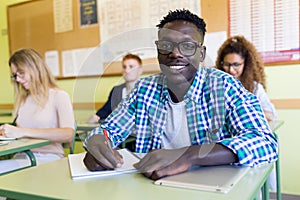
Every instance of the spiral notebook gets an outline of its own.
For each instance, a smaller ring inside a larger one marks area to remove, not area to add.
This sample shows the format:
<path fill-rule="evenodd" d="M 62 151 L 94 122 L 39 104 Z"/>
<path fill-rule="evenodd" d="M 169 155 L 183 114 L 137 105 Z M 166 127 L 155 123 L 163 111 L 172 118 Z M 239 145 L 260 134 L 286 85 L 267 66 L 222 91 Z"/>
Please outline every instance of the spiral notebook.
<path fill-rule="evenodd" d="M 136 173 L 137 169 L 134 168 L 133 164 L 139 162 L 140 159 L 127 149 L 122 149 L 118 152 L 122 155 L 124 162 L 124 163 L 121 167 L 114 170 L 96 171 L 89 171 L 86 167 L 83 162 L 86 152 L 85 152 L 78 154 L 69 154 L 68 157 L 70 170 L 71 174 L 71 178 L 74 180 L 86 179 L 91 178 L 105 177 L 110 176 L 128 173 Z"/>
<path fill-rule="evenodd" d="M 155 181 L 154 183 L 157 185 L 167 186 L 174 187 L 190 189 L 200 190 L 221 193 L 228 193 L 239 181 L 248 171 L 251 168 L 245 167 L 238 167 L 226 165 L 221 166 L 205 167 L 198 167 L 191 170 L 187 172 L 180 174 L 166 177 Z"/>

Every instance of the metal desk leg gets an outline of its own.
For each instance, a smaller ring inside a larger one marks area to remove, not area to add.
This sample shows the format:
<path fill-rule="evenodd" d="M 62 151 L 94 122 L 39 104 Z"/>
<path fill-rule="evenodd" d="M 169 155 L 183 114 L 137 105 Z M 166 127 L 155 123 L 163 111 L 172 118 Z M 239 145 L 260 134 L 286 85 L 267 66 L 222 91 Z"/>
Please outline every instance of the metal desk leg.
<path fill-rule="evenodd" d="M 267 178 L 262 188 L 262 199 L 265 200 L 269 200 L 269 183 L 268 178 Z"/>
<path fill-rule="evenodd" d="M 0 174 L 0 176 L 3 175 L 18 171 L 24 169 L 34 166 L 36 166 L 36 159 L 32 152 L 30 150 L 27 150 L 23 152 L 26 153 L 28 156 L 30 160 L 31 164 L 31 165 L 23 167 L 13 170 L 5 172 Z"/>
<path fill-rule="evenodd" d="M 30 158 L 31 166 L 36 166 L 36 159 L 32 152 L 30 150 L 26 150 L 25 152 L 28 156 Z"/>
<path fill-rule="evenodd" d="M 277 200 L 281 200 L 282 199 L 281 196 L 281 192 L 280 177 L 280 167 L 279 156 L 278 154 L 278 158 L 275 164 L 276 172 L 276 190 Z"/>

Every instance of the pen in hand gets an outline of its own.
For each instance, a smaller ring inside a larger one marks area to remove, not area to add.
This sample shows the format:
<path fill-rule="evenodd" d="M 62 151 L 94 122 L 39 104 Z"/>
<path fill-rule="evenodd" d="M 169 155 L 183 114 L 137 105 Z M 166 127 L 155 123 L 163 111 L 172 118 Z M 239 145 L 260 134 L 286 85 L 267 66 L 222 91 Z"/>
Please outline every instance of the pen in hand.
<path fill-rule="evenodd" d="M 106 130 L 107 129 L 103 129 L 103 133 L 105 137 L 108 148 L 110 149 L 113 154 L 114 154 L 114 151 L 113 151 L 111 142 L 109 138 L 108 139 L 108 134 Z"/>
<path fill-rule="evenodd" d="M 17 126 L 16 125 L 16 121 L 18 117 L 18 114 L 17 114 L 13 121 L 11 125 Z"/>

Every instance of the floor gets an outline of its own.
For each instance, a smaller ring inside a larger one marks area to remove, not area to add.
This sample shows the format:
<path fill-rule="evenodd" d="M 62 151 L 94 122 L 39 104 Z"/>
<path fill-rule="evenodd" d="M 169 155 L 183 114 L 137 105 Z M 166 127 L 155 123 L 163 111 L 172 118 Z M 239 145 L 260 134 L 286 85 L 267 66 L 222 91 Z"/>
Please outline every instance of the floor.
<path fill-rule="evenodd" d="M 300 200 L 300 195 L 294 195 L 286 194 L 282 194 L 282 200 Z M 270 192 L 270 200 L 277 200 L 276 195 L 276 193 Z"/>

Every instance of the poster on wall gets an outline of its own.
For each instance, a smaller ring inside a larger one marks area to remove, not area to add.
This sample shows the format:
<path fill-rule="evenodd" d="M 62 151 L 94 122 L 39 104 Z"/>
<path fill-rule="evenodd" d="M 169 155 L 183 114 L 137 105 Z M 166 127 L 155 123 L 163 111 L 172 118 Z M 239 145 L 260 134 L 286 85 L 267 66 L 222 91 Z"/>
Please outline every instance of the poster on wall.
<path fill-rule="evenodd" d="M 70 31 L 74 30 L 73 29 L 73 16 L 72 11 L 73 7 L 72 0 L 68 0 L 62 1 L 58 0 L 54 0 L 53 3 L 53 8 L 54 26 L 54 32 L 56 33 L 60 33 Z"/>
<path fill-rule="evenodd" d="M 98 24 L 97 7 L 97 0 L 80 0 L 80 15 L 79 13 L 80 19 L 80 26 L 83 27 Z"/>
<path fill-rule="evenodd" d="M 200 0 L 142 0 L 144 1 L 136 0 L 130 0 L 126 1 L 122 0 L 103 0 L 98 1 L 99 23 L 100 30 L 101 46 L 103 49 L 105 47 L 111 56 L 104 56 L 104 62 L 109 62 L 120 61 L 123 55 L 129 52 L 137 54 L 143 59 L 156 57 L 156 53 L 157 53 L 154 41 L 157 39 L 157 25 L 162 17 L 172 10 L 185 8 L 197 14 L 201 15 L 200 6 Z"/>

